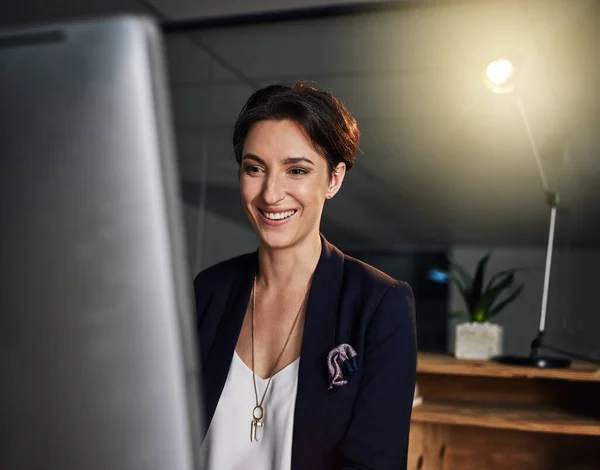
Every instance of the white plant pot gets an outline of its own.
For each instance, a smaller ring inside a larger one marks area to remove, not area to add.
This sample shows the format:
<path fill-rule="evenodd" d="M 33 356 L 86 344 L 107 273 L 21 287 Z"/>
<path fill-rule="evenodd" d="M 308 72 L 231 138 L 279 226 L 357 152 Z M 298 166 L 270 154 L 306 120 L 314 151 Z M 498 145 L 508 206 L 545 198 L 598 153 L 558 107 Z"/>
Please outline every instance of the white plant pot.
<path fill-rule="evenodd" d="M 503 351 L 503 326 L 487 322 L 483 323 L 473 322 L 468 322 L 456 325 L 455 357 L 462 359 L 485 360 L 497 355 L 501 355 Z"/>

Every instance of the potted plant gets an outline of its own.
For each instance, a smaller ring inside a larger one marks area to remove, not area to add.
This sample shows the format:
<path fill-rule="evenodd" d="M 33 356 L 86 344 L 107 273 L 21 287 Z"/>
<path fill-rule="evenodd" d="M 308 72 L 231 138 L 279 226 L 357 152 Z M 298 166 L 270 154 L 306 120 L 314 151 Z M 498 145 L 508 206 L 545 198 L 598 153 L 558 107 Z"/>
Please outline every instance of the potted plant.
<path fill-rule="evenodd" d="M 485 360 L 503 353 L 503 326 L 488 321 L 499 313 L 519 296 L 523 289 L 523 285 L 515 285 L 515 273 L 522 268 L 509 269 L 495 273 L 485 282 L 486 272 L 491 253 L 489 252 L 479 260 L 473 277 L 463 266 L 449 260 L 452 271 L 447 277 L 458 287 L 465 304 L 465 310 L 453 312 L 452 316 L 468 316 L 469 321 L 456 325 L 455 355 L 457 358 Z"/>

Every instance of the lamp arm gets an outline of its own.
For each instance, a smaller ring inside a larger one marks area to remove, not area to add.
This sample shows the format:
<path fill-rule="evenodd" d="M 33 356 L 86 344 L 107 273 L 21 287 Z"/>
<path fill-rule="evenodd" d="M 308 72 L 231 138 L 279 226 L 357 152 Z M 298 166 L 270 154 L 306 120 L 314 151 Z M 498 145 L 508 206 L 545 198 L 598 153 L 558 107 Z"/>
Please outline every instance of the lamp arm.
<path fill-rule="evenodd" d="M 555 203 L 551 205 L 549 231 L 545 265 L 541 310 L 539 327 L 539 331 L 543 332 L 545 329 L 548 295 L 553 252 L 554 239 L 556 215 L 556 205 Z"/>
<path fill-rule="evenodd" d="M 516 101 L 526 132 L 531 147 L 532 153 L 543 188 L 546 194 L 546 201 L 550 208 L 550 218 L 545 266 L 539 327 L 539 337 L 531 344 L 532 355 L 536 354 L 538 349 L 541 345 L 541 338 L 545 329 L 550 276 L 552 264 L 556 216 L 556 210 L 559 199 L 558 193 L 550 190 L 546 176 L 542 164 L 539 150 L 534 138 L 526 111 L 522 101 L 519 95 L 515 94 Z"/>
<path fill-rule="evenodd" d="M 533 157 L 535 161 L 538 173 L 540 177 L 543 188 L 547 193 L 550 191 L 547 179 L 541 162 L 541 158 L 539 152 L 538 147 L 533 136 L 533 135 L 528 117 L 522 101 L 519 95 L 515 94 L 516 103 L 520 113 L 527 135 L 532 151 Z"/>

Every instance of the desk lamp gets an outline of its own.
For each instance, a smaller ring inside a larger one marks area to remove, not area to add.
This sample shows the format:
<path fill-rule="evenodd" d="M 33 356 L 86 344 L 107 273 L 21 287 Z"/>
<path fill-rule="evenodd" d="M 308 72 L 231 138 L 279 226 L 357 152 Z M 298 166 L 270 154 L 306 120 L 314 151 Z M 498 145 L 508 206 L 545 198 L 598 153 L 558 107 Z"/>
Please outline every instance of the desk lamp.
<path fill-rule="evenodd" d="M 554 241 L 556 214 L 560 198 L 558 193 L 550 189 L 542 163 L 538 147 L 533 136 L 529 120 L 521 98 L 515 90 L 513 75 L 514 67 L 510 61 L 504 58 L 493 61 L 489 64 L 486 71 L 487 83 L 493 93 L 505 93 L 510 95 L 514 98 L 529 141 L 532 153 L 545 195 L 546 203 L 550 209 L 550 218 L 544 275 L 540 316 L 538 334 L 531 344 L 529 356 L 504 355 L 491 358 L 496 362 L 513 365 L 543 368 L 562 368 L 569 367 L 571 363 L 569 359 L 547 356 L 540 354 L 541 349 L 558 352 L 559 350 L 543 343 L 547 309 L 547 305 Z"/>

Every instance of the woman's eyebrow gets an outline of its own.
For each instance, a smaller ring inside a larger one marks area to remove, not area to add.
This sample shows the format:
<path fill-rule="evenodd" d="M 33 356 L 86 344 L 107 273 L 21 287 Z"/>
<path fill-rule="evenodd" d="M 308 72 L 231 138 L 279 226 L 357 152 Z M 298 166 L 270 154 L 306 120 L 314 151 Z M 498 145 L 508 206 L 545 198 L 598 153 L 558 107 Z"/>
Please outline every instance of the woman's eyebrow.
<path fill-rule="evenodd" d="M 309 159 L 305 157 L 286 157 L 284 161 L 284 164 L 294 164 L 302 162 L 304 162 L 314 166 L 314 163 Z"/>
<path fill-rule="evenodd" d="M 252 160 L 257 162 L 263 165 L 266 165 L 265 161 L 258 156 L 254 154 L 250 153 L 246 153 L 242 158 L 242 160 Z"/>

